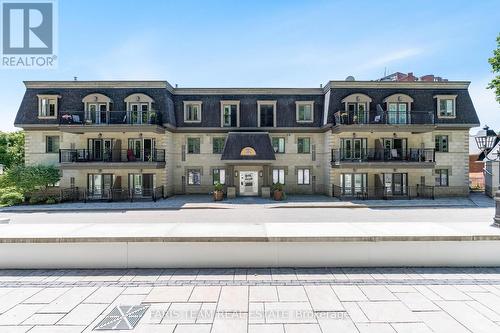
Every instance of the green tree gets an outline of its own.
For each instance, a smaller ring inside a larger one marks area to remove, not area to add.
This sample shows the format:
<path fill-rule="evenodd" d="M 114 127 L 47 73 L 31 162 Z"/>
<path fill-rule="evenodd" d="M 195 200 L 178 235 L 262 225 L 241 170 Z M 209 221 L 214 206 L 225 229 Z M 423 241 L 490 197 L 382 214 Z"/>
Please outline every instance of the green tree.
<path fill-rule="evenodd" d="M 16 165 L 24 165 L 24 148 L 25 136 L 23 131 L 17 131 L 8 133 L 4 132 L 0 132 L 0 164 L 3 164 L 5 168 L 9 168 Z"/>
<path fill-rule="evenodd" d="M 2 186 L 15 188 L 24 195 L 28 195 L 38 190 L 43 191 L 49 186 L 59 182 L 61 175 L 60 171 L 57 167 L 53 166 L 38 165 L 34 166 L 15 165 L 8 169 L 1 179 Z"/>
<path fill-rule="evenodd" d="M 499 103 L 500 103 L 500 32 L 496 39 L 497 41 L 497 47 L 493 52 L 493 57 L 489 58 L 488 61 L 491 64 L 493 73 L 497 74 L 495 78 L 494 77 L 487 87 L 490 89 L 494 89 L 496 94 L 496 98 Z"/>

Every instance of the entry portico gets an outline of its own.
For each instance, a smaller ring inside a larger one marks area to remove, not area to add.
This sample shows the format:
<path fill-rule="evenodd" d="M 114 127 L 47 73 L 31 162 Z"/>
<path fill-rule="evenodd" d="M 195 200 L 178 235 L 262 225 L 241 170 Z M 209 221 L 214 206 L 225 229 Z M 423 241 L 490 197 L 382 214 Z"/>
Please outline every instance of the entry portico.
<path fill-rule="evenodd" d="M 226 141 L 222 155 L 221 160 L 225 161 L 230 176 L 227 185 L 235 187 L 236 193 L 242 196 L 256 196 L 262 194 L 262 187 L 269 187 L 271 182 L 269 178 L 271 162 L 275 160 L 274 152 L 268 132 L 230 132 Z"/>

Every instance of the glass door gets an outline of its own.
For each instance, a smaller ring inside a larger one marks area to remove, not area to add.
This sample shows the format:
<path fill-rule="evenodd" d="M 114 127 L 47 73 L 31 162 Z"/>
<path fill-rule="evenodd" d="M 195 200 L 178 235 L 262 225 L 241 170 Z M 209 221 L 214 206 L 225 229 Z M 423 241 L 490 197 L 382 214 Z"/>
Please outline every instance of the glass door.
<path fill-rule="evenodd" d="M 142 196 L 143 183 L 143 179 L 141 174 L 129 174 L 129 189 L 133 195 L 138 196 Z"/>
<path fill-rule="evenodd" d="M 130 110 L 130 114 L 131 124 L 148 124 L 149 122 L 149 103 L 131 103 L 129 106 Z"/>
<path fill-rule="evenodd" d="M 389 103 L 388 108 L 389 118 L 388 116 L 389 124 L 406 124 L 407 122 L 407 103 Z"/>
<path fill-rule="evenodd" d="M 129 161 L 141 160 L 142 158 L 142 139 L 129 139 L 128 142 L 128 146 L 127 157 Z"/>
<path fill-rule="evenodd" d="M 354 150 L 353 151 L 353 158 L 356 159 L 362 159 L 362 139 L 353 139 Z"/>
<path fill-rule="evenodd" d="M 101 139 L 90 139 L 88 140 L 89 160 L 92 161 L 102 161 L 103 159 L 103 140 Z"/>
<path fill-rule="evenodd" d="M 100 115 L 97 111 L 98 107 L 98 104 L 97 104 L 91 103 L 93 104 L 88 104 L 87 107 L 86 117 L 85 117 L 87 122 L 94 124 L 99 124 L 100 122 Z"/>
<path fill-rule="evenodd" d="M 104 139 L 103 142 L 103 160 L 106 161 L 112 161 L 112 139 Z"/>
<path fill-rule="evenodd" d="M 143 146 L 144 144 L 144 153 L 143 160 L 148 162 L 152 162 L 156 160 L 155 155 L 155 139 L 144 139 Z"/>

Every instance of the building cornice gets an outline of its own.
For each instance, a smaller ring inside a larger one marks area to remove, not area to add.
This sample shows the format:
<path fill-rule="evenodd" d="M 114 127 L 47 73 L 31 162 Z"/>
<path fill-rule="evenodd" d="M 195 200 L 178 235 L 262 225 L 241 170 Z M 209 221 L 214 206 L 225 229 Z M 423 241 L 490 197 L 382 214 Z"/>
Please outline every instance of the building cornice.
<path fill-rule="evenodd" d="M 173 93 L 176 95 L 240 95 L 290 95 L 288 94 L 297 95 L 324 95 L 323 89 L 319 88 L 175 88 Z"/>
<path fill-rule="evenodd" d="M 70 89 L 85 88 L 97 89 L 108 88 L 117 88 L 115 89 L 124 88 L 155 88 L 166 89 L 172 92 L 173 90 L 170 84 L 166 81 L 24 81 L 26 88 L 43 88 L 47 89 L 54 88 L 66 88 Z"/>
<path fill-rule="evenodd" d="M 468 89 L 471 81 L 451 81 L 439 82 L 417 81 L 413 82 L 389 81 L 329 81 L 325 86 L 324 90 L 325 92 L 330 89 L 341 88 L 371 88 L 378 89 L 376 88 L 409 89 Z"/>

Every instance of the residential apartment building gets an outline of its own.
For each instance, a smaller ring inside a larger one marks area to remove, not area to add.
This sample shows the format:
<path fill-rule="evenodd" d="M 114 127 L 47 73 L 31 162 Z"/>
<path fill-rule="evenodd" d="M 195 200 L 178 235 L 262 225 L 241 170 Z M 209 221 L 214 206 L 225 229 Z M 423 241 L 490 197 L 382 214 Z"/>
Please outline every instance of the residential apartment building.
<path fill-rule="evenodd" d="M 376 197 L 391 198 L 436 195 L 466 195 L 468 191 L 468 129 L 480 125 L 468 91 L 468 82 L 428 82 L 330 81 L 322 88 L 175 88 L 165 81 L 27 81 L 25 94 L 14 124 L 26 131 L 26 164 L 56 164 L 62 171 L 61 188 L 84 188 L 88 198 L 115 198 L 132 193 L 138 196 L 148 196 L 161 187 L 165 196 L 176 194 L 210 193 L 215 182 L 223 182 L 229 195 L 267 195 L 273 183 L 282 182 L 286 192 L 306 194 L 319 193 L 339 197 Z"/>

